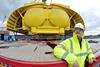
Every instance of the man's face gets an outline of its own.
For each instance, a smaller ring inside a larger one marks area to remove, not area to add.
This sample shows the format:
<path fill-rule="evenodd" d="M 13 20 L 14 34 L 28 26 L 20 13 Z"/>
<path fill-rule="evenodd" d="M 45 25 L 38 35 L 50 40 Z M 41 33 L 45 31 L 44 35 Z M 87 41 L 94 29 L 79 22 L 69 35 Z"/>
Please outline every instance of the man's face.
<path fill-rule="evenodd" d="M 74 31 L 80 39 L 81 37 L 82 39 L 83 33 L 84 35 L 84 30 L 79 28 L 75 28 L 75 31 Z"/>

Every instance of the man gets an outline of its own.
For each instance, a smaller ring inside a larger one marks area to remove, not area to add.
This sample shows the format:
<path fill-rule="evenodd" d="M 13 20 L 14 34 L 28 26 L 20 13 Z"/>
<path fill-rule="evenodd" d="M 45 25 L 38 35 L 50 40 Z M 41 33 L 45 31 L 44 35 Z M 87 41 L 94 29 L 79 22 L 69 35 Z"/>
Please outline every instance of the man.
<path fill-rule="evenodd" d="M 88 63 L 93 63 L 93 61 L 95 57 L 93 54 L 89 44 L 83 37 L 85 28 L 84 25 L 80 24 L 82 23 L 77 23 L 75 26 L 75 31 L 73 32 L 73 36 L 70 38 L 63 41 L 58 45 L 54 48 L 54 55 L 58 58 L 65 60 L 68 64 L 68 67 L 84 67 L 85 63 L 85 60 L 88 60 L 90 62 Z"/>

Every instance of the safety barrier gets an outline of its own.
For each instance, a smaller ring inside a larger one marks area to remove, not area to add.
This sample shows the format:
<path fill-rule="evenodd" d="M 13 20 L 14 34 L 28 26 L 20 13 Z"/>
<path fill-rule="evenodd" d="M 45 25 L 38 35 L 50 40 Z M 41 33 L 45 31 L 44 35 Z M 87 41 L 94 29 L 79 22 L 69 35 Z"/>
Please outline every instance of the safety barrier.
<path fill-rule="evenodd" d="M 0 60 L 1 66 L 2 67 L 67 67 L 67 63 L 64 61 L 60 61 L 46 62 L 30 62 L 22 61 L 14 60 L 9 58 L 3 57 L 0 56 Z M 8 65 L 9 66 L 7 66 L 7 65 Z"/>
<path fill-rule="evenodd" d="M 68 64 L 64 61 L 60 61 L 46 62 L 31 62 L 21 61 L 10 59 L 5 57 L 1 57 L 0 55 L 0 67 L 67 67 Z M 98 57 L 97 57 L 95 62 L 92 64 L 86 64 L 86 67 L 100 67 L 100 56 Z"/>

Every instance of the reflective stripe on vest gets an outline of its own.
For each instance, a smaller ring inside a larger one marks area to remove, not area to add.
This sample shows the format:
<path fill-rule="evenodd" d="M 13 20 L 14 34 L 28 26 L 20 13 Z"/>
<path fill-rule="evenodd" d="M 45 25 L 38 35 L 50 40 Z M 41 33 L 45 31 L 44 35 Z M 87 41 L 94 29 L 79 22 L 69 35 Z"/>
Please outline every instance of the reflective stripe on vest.
<path fill-rule="evenodd" d="M 77 57 L 83 56 L 87 55 L 87 52 L 84 53 L 76 54 Z"/>
<path fill-rule="evenodd" d="M 73 43 L 71 39 L 69 39 L 70 43 L 70 52 L 73 53 L 74 52 L 73 49 Z M 85 53 L 80 53 L 75 55 L 78 57 L 84 56 L 88 54 L 86 51 Z M 66 57 L 69 53 L 65 52 L 62 57 L 62 59 L 65 59 Z M 66 46 L 65 48 L 64 44 L 60 44 L 61 47 L 65 50 L 66 50 Z M 88 44 L 86 44 L 87 48 L 87 52 L 88 50 Z"/>
<path fill-rule="evenodd" d="M 62 59 L 65 59 L 68 54 L 69 53 L 65 52 L 62 57 Z"/>
<path fill-rule="evenodd" d="M 65 52 L 62 57 L 63 61 L 65 59 L 68 54 L 69 53 Z M 65 50 L 66 50 L 66 48 L 64 44 L 60 44 L 61 47 Z"/>
<path fill-rule="evenodd" d="M 87 51 L 88 53 L 88 44 L 86 43 L 87 52 L 83 53 L 76 54 L 77 57 L 84 56 L 88 54 Z M 70 52 L 73 53 L 74 52 L 73 49 L 73 43 L 71 39 L 69 39 L 70 43 Z"/>
<path fill-rule="evenodd" d="M 66 50 L 66 48 L 64 44 L 60 44 L 61 47 L 65 50 Z"/>
<path fill-rule="evenodd" d="M 70 52 L 73 53 L 73 46 L 72 41 L 73 40 L 69 39 L 71 47 L 70 48 Z M 62 59 L 65 59 L 66 57 L 69 53 L 65 52 L 62 57 Z M 65 50 L 66 50 L 66 46 L 65 48 L 64 44 L 60 44 L 61 47 Z"/>
<path fill-rule="evenodd" d="M 69 39 L 70 43 L 70 52 L 73 53 L 73 44 L 71 39 Z"/>

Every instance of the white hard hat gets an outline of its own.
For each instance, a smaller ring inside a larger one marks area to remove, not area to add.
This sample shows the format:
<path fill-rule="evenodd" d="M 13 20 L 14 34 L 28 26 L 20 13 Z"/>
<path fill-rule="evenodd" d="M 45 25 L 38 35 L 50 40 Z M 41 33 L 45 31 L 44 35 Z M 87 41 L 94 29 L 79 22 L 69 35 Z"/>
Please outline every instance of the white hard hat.
<path fill-rule="evenodd" d="M 85 26 L 83 24 L 79 23 L 78 22 L 75 26 L 75 28 L 80 28 L 84 30 L 85 30 Z"/>

